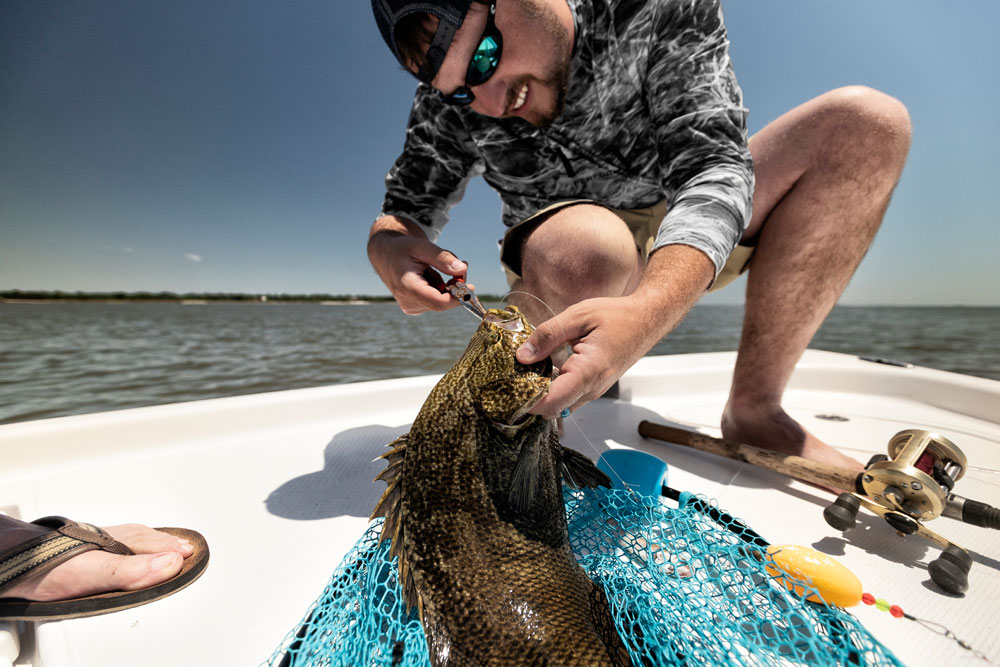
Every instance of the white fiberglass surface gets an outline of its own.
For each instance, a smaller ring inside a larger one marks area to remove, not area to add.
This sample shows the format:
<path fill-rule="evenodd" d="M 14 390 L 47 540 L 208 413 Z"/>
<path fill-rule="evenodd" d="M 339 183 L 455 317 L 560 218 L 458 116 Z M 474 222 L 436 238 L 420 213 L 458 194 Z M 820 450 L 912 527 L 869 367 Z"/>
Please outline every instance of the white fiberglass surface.
<path fill-rule="evenodd" d="M 138 520 L 155 526 L 184 526 L 204 533 L 212 550 L 211 563 L 201 580 L 170 598 L 117 614 L 37 626 L 38 665 L 255 665 L 266 658 L 307 610 L 344 553 L 363 532 L 370 511 L 385 485 L 371 481 L 385 464 L 373 461 L 391 440 L 405 432 L 433 382 L 432 378 L 273 394 L 268 396 L 114 413 L 0 429 L 0 450 L 22 446 L 17 465 L 0 470 L 0 507 L 16 507 L 25 518 L 56 514 L 106 524 Z M 595 401 L 566 422 L 564 443 L 594 458 L 608 448 L 633 446 L 667 460 L 672 487 L 704 494 L 746 521 L 772 543 L 807 544 L 839 559 L 861 577 L 865 589 L 920 617 L 941 622 L 995 661 L 1000 655 L 992 602 L 1000 597 L 1000 554 L 994 532 L 941 517 L 927 525 L 974 553 L 969 592 L 963 597 L 943 596 L 930 582 L 926 566 L 940 551 L 918 537 L 899 538 L 886 523 L 862 511 L 857 528 L 842 534 L 825 525 L 821 512 L 833 495 L 740 462 L 638 437 L 636 428 L 643 419 L 683 425 L 714 435 L 726 396 L 732 355 L 720 353 L 644 361 L 622 381 L 622 399 Z M 861 461 L 884 451 L 890 435 L 908 427 L 938 430 L 966 451 L 971 466 L 955 492 L 997 506 L 1000 496 L 1000 420 L 965 415 L 912 398 L 920 391 L 872 392 L 876 385 L 852 359 L 818 354 L 803 359 L 812 376 L 792 387 L 785 402 L 790 413 L 816 434 Z M 952 664 L 971 655 L 946 638 L 862 604 L 851 611 L 907 664 Z M 919 383 L 918 375 L 891 375 L 891 387 Z M 885 370 L 872 367 L 875 379 Z M 136 436 L 151 431 L 147 442 Z"/>

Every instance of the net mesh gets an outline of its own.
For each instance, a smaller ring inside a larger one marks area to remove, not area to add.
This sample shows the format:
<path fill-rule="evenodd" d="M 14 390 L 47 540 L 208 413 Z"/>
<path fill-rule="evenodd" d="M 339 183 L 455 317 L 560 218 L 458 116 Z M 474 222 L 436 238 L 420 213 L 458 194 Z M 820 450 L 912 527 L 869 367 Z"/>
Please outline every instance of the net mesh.
<path fill-rule="evenodd" d="M 620 635 L 628 646 L 634 664 L 790 665 L 902 665 L 845 610 L 803 600 L 816 591 L 808 586 L 793 593 L 766 572 L 767 557 L 747 544 L 740 521 L 708 517 L 704 499 L 691 503 L 685 493 L 678 507 L 670 508 L 661 500 L 627 491 L 601 488 L 565 492 L 570 542 L 578 561 L 591 579 L 604 587 Z M 397 577 L 396 562 L 388 559 L 388 540 L 378 545 L 382 519 L 374 522 L 347 555 L 301 623 L 290 632 L 269 660 L 268 665 L 428 665 L 427 645 L 419 619 L 406 611 Z"/>

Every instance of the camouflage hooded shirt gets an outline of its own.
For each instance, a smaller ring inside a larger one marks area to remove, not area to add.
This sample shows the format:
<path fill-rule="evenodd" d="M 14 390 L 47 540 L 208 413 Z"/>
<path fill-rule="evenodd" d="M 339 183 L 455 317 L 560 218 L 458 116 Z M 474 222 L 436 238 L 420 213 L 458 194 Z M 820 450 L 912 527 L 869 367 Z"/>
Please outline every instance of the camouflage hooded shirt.
<path fill-rule="evenodd" d="M 543 130 L 519 118 L 494 118 L 477 114 L 469 108 L 445 105 L 433 88 L 421 83 L 415 94 L 404 151 L 388 174 L 382 213 L 418 221 L 435 242 L 470 179 L 480 174 L 501 195 L 503 224 L 512 226 L 548 204 L 569 199 L 592 199 L 614 208 L 642 208 L 666 199 L 669 206 L 653 247 L 685 243 L 709 255 L 719 272 L 750 219 L 754 175 L 746 140 L 746 111 L 728 54 L 728 41 L 718 0 L 568 0 L 576 26 L 569 88 L 564 113 Z"/>

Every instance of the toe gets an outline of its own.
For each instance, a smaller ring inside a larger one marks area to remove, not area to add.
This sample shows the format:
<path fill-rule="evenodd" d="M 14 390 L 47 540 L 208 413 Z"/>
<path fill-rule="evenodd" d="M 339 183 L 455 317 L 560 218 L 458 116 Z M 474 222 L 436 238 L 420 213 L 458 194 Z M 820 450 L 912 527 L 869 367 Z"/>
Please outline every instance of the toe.
<path fill-rule="evenodd" d="M 158 554 L 128 557 L 123 565 L 119 579 L 119 590 L 137 590 L 146 588 L 166 581 L 178 574 L 182 567 L 184 558 L 181 554 L 172 551 Z"/>

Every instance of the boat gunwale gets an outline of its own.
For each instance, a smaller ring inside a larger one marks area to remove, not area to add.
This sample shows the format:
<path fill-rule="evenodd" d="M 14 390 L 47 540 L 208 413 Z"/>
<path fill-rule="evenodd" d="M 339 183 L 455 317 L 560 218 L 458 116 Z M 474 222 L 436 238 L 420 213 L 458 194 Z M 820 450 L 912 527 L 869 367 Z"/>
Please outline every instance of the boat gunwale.
<path fill-rule="evenodd" d="M 0 425 L 0 450 L 4 450 L 4 464 L 0 479 L 17 471 L 78 459 L 133 454 L 143 450 L 190 446 L 195 443 L 289 429 L 291 424 L 298 430 L 337 424 L 339 429 L 368 423 L 377 409 L 380 421 L 410 422 L 440 375 L 425 375 L 193 401 L 54 418 Z M 817 390 L 862 395 L 895 396 L 988 422 L 1000 424 L 1000 381 L 920 367 L 905 368 L 872 363 L 850 355 L 810 349 L 799 362 L 789 386 L 789 392 Z M 719 352 L 651 356 L 641 359 L 620 381 L 620 401 L 655 398 L 668 385 L 682 383 L 688 393 L 728 391 L 736 352 Z"/>

